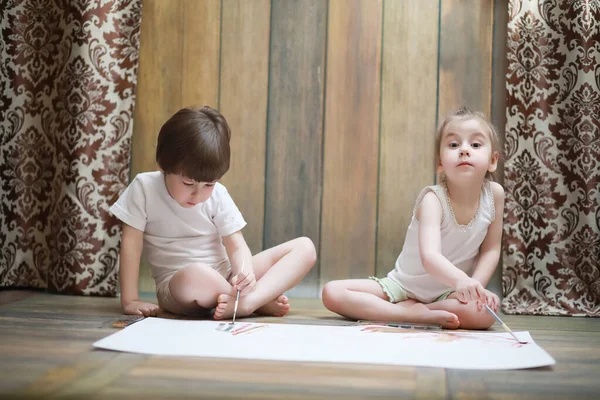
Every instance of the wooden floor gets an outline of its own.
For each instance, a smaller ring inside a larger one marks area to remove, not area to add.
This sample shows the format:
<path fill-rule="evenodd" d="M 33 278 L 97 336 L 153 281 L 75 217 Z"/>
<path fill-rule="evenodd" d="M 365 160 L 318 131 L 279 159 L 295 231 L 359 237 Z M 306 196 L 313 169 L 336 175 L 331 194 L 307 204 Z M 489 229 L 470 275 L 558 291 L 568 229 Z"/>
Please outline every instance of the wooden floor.
<path fill-rule="evenodd" d="M 364 365 L 256 361 L 187 357 L 164 357 L 122 353 L 92 349 L 92 343 L 116 331 L 111 325 L 122 316 L 117 299 L 63 296 L 31 292 L 0 291 L 0 398 L 144 399 L 163 398 L 183 399 L 192 398 L 312 399 L 399 398 L 430 399 L 517 399 L 600 398 L 600 319 L 553 317 L 505 316 L 505 322 L 514 330 L 529 330 L 535 341 L 556 359 L 557 365 L 548 368 L 505 371 L 482 371 Z M 280 322 L 301 322 L 313 324 L 344 323 L 341 319 L 325 310 L 319 301 L 292 299 L 293 312 Z"/>

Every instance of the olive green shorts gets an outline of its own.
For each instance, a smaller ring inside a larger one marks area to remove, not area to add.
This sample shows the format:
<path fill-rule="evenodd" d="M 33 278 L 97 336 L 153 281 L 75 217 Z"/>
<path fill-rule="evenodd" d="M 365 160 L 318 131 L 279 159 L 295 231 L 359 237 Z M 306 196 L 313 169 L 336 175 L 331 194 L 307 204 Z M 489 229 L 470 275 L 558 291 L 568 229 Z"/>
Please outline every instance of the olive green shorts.
<path fill-rule="evenodd" d="M 396 303 L 407 300 L 411 298 L 403 287 L 398 283 L 394 280 L 388 277 L 380 278 L 382 279 L 372 276 L 368 278 L 375 281 L 379 284 L 391 303 Z M 455 290 L 449 290 L 441 295 L 432 302 L 440 301 L 446 299 Z"/>

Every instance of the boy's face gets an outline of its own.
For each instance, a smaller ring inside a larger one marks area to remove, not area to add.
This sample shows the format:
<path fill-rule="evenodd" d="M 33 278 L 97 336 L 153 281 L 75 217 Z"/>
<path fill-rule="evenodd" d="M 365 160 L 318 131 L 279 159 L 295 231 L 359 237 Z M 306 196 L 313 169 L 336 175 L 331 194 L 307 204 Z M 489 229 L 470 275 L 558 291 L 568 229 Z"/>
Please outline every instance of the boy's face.
<path fill-rule="evenodd" d="M 169 193 L 173 199 L 177 201 L 182 207 L 187 208 L 193 207 L 199 203 L 202 203 L 209 199 L 215 187 L 215 182 L 197 182 L 192 179 L 180 175 L 172 174 L 165 174 L 165 184 Z"/>
<path fill-rule="evenodd" d="M 449 124 L 443 133 L 440 149 L 440 163 L 438 168 L 443 171 L 448 178 L 460 180 L 465 179 L 477 178 L 483 179 L 487 172 L 492 172 L 496 169 L 498 157 L 498 153 L 493 150 L 489 131 L 485 127 L 478 119 L 466 119 L 452 122 Z"/>

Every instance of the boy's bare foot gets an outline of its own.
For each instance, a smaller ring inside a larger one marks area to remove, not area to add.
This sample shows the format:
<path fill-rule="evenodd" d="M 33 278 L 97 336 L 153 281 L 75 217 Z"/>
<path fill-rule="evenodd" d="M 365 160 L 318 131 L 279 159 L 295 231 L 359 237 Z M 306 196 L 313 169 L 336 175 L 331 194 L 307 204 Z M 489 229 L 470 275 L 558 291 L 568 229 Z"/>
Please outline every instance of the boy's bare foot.
<path fill-rule="evenodd" d="M 406 319 L 418 323 L 422 323 L 440 325 L 444 328 L 449 329 L 457 329 L 460 323 L 457 315 L 447 311 L 441 310 L 432 310 L 422 303 L 412 300 L 408 300 L 396 304 L 399 306 L 406 307 L 406 311 L 411 315 Z"/>
<path fill-rule="evenodd" d="M 281 317 L 287 314 L 290 310 L 290 306 L 288 298 L 284 295 L 280 295 L 280 296 L 259 308 L 256 311 L 257 314 L 271 316 Z"/>
<path fill-rule="evenodd" d="M 213 317 L 216 320 L 220 320 L 232 318 L 233 316 L 235 300 L 235 296 L 233 296 L 226 294 L 220 294 L 217 299 L 217 305 L 214 312 Z M 244 305 L 246 298 L 239 300 L 238 304 L 238 308 L 237 312 L 236 317 L 243 317 L 252 314 L 253 310 L 250 310 Z"/>
<path fill-rule="evenodd" d="M 290 306 L 288 298 L 284 295 L 280 295 L 280 296 L 255 310 L 251 304 L 252 300 L 248 297 L 252 296 L 245 297 L 239 301 L 236 317 L 244 317 L 256 312 L 257 314 L 280 317 L 286 315 L 290 310 Z M 214 312 L 213 317 L 216 320 L 220 320 L 232 318 L 234 309 L 235 297 L 228 294 L 220 294 L 217 299 L 217 305 Z"/>

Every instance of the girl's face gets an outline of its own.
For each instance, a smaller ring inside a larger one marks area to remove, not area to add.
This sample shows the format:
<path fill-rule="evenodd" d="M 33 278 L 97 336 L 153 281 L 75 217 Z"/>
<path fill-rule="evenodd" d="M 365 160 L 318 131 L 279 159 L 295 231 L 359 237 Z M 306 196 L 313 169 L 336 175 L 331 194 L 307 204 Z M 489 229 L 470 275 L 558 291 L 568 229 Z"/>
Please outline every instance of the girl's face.
<path fill-rule="evenodd" d="M 498 153 L 492 149 L 492 143 L 489 130 L 477 117 L 468 119 L 458 119 L 449 123 L 442 134 L 440 149 L 440 160 L 438 171 L 443 172 L 448 180 L 455 181 L 474 179 L 483 180 L 487 172 L 493 172 L 497 167 Z"/>
<path fill-rule="evenodd" d="M 165 174 L 165 184 L 170 195 L 175 200 L 184 208 L 189 208 L 206 201 L 212 194 L 216 182 L 197 182 L 192 179 L 180 175 L 172 174 Z"/>

